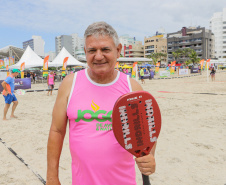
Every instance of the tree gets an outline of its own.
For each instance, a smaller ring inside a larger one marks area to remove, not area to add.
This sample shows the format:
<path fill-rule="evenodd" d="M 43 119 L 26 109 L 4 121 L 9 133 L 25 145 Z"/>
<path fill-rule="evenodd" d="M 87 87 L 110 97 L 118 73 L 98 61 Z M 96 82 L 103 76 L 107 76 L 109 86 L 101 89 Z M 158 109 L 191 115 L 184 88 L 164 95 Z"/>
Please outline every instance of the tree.
<path fill-rule="evenodd" d="M 189 55 L 188 55 L 190 59 L 190 60 L 193 64 L 193 65 L 199 62 L 200 61 L 200 57 L 199 59 L 197 54 L 193 49 Z"/>
<path fill-rule="evenodd" d="M 172 52 L 173 58 L 174 56 L 175 61 L 177 61 L 177 59 L 181 56 L 182 52 L 179 48 L 178 50 L 177 50 L 174 52 Z"/>
<path fill-rule="evenodd" d="M 153 60 L 153 64 L 156 65 L 156 64 L 159 60 L 160 59 L 162 58 L 160 57 L 165 57 L 168 55 L 164 53 L 152 53 L 148 56 L 147 57 L 152 59 Z"/>

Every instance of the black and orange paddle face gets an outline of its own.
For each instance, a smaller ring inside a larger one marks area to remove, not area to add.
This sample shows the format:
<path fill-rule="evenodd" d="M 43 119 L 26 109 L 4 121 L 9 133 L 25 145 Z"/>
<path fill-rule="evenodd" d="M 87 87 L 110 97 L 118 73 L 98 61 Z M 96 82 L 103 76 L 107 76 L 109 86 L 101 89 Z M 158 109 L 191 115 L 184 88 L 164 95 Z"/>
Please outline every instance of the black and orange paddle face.
<path fill-rule="evenodd" d="M 145 91 L 136 91 L 138 92 L 133 92 L 122 96 L 117 100 L 113 109 L 112 118 L 112 125 L 114 134 L 116 138 L 120 145 L 136 157 L 140 157 L 149 154 L 159 135 L 161 127 L 161 116 L 159 107 L 156 101 L 153 96 L 149 93 Z"/>

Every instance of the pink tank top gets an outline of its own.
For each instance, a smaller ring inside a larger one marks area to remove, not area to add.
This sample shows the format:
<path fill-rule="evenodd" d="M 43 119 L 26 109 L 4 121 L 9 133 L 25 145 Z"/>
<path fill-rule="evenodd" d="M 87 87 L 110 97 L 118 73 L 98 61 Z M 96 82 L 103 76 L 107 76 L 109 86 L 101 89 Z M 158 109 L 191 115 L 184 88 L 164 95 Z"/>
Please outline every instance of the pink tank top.
<path fill-rule="evenodd" d="M 54 75 L 49 74 L 49 85 L 53 85 L 54 83 Z"/>
<path fill-rule="evenodd" d="M 71 92 L 68 103 L 67 114 L 69 121 L 69 136 L 70 150 L 72 158 L 72 185 L 136 185 L 135 169 L 133 156 L 120 146 L 114 136 L 112 128 L 111 117 L 113 107 L 118 97 L 126 93 L 131 92 L 131 87 L 129 79 L 125 74 L 119 72 L 115 80 L 108 84 L 98 84 L 91 80 L 87 73 L 87 69 L 75 73 Z"/>

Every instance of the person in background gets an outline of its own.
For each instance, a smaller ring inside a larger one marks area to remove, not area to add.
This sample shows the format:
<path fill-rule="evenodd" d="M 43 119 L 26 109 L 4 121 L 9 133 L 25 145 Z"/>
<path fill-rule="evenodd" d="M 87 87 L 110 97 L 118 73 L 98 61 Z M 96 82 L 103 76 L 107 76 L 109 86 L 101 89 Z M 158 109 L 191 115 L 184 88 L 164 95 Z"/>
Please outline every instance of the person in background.
<path fill-rule="evenodd" d="M 14 114 L 16 108 L 18 104 L 18 101 L 14 93 L 14 86 L 15 88 L 14 82 L 14 78 L 19 75 L 20 72 L 21 74 L 20 70 L 16 69 L 13 69 L 11 73 L 1 84 L 3 88 L 3 96 L 5 100 L 5 105 L 4 109 L 3 120 L 7 120 L 6 116 L 9 108 L 11 104 L 12 103 L 13 103 L 11 115 L 10 117 L 13 118 L 17 118 Z"/>
<path fill-rule="evenodd" d="M 145 84 L 144 77 L 144 70 L 142 66 L 141 67 L 140 71 L 141 83 L 144 84 Z"/>
<path fill-rule="evenodd" d="M 54 75 L 52 71 L 51 71 L 49 75 L 48 74 L 47 78 L 48 90 L 49 88 L 47 95 L 49 95 L 49 92 L 51 96 L 52 94 L 52 92 L 54 88 L 55 83 L 54 80 Z"/>
<path fill-rule="evenodd" d="M 59 87 L 58 93 L 52 115 L 52 122 L 49 135 L 47 150 L 47 185 L 60 185 L 59 176 L 59 161 L 67 128 L 68 121 L 69 119 L 69 137 L 70 151 L 72 159 L 72 185 L 136 185 L 135 163 L 132 155 L 122 148 L 115 138 L 111 126 L 112 125 L 111 116 L 114 104 L 120 96 L 133 91 L 141 91 L 142 88 L 138 82 L 125 74 L 116 70 L 115 67 L 117 60 L 120 56 L 122 46 L 119 41 L 118 35 L 112 26 L 104 22 L 97 22 L 88 26 L 84 35 L 84 49 L 87 61 L 89 67 L 76 73 L 67 75 Z M 155 172 L 155 159 L 154 155 L 156 145 L 154 145 L 150 154 L 135 159 L 139 169 L 144 175 L 149 175 Z"/>
<path fill-rule="evenodd" d="M 213 81 L 215 81 L 215 75 L 216 71 L 214 67 L 215 66 L 212 66 L 210 74 L 212 82 Z"/>

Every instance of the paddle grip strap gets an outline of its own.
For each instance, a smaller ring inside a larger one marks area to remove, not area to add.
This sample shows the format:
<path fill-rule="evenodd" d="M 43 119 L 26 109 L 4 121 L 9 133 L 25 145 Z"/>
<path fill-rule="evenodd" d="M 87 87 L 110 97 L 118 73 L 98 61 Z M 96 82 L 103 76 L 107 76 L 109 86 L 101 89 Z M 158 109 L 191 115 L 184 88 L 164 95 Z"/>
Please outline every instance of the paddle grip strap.
<path fill-rule="evenodd" d="M 143 185 L 151 185 L 150 181 L 149 180 L 149 176 L 147 176 L 143 174 L 142 173 Z"/>

